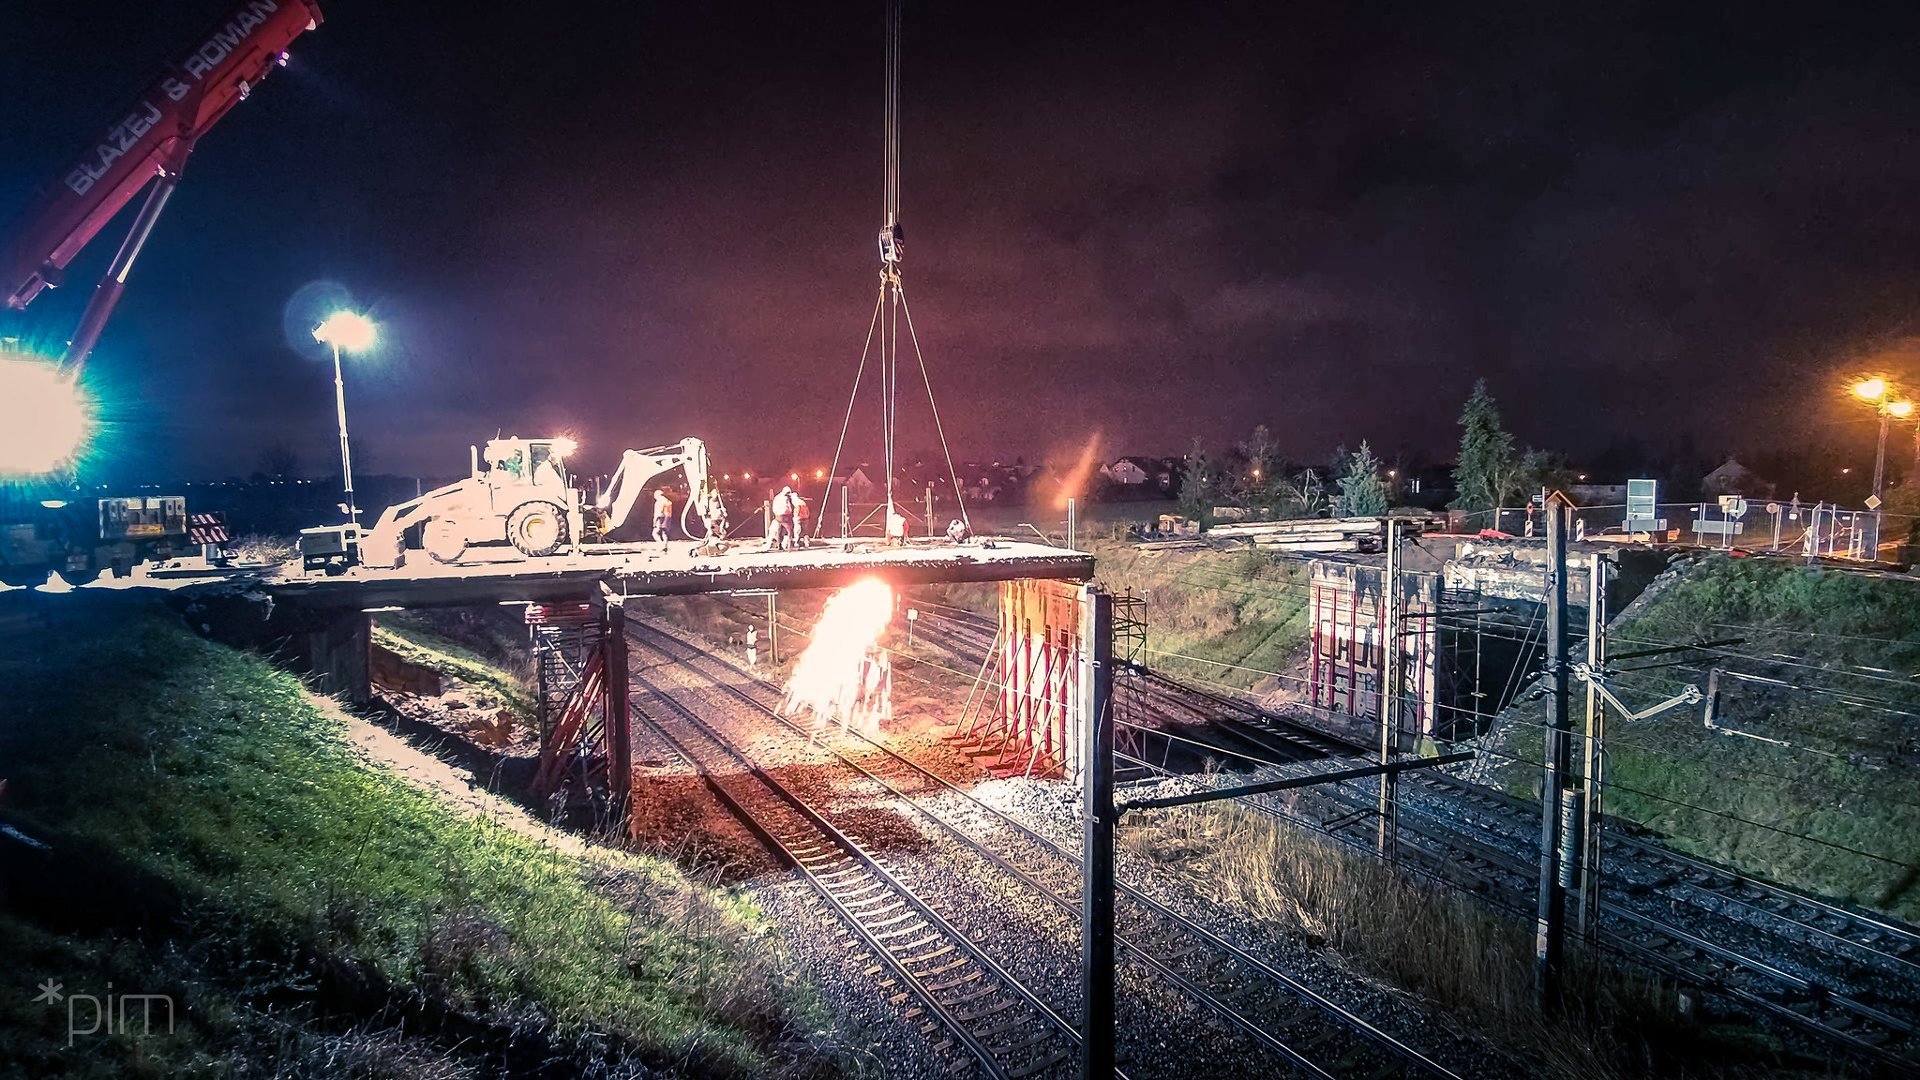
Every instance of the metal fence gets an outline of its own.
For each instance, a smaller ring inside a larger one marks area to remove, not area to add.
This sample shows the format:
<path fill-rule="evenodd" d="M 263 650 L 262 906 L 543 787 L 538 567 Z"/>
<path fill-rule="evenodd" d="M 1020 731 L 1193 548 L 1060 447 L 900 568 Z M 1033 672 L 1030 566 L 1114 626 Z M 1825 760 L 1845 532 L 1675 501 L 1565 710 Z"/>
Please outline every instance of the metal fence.
<path fill-rule="evenodd" d="M 1576 540 L 1613 540 L 1692 545 L 1697 547 L 1792 552 L 1813 557 L 1871 560 L 1877 558 L 1892 560 L 1901 554 L 1917 518 L 1828 502 L 1802 503 L 1791 500 L 1748 500 L 1745 514 L 1736 517 L 1726 512 L 1717 501 L 1658 504 L 1650 517 L 1636 518 L 1630 531 L 1625 504 L 1601 504 L 1572 508 L 1569 526 Z M 1460 514 L 1465 530 L 1492 529 L 1515 536 L 1544 536 L 1545 515 L 1537 505 Z"/>

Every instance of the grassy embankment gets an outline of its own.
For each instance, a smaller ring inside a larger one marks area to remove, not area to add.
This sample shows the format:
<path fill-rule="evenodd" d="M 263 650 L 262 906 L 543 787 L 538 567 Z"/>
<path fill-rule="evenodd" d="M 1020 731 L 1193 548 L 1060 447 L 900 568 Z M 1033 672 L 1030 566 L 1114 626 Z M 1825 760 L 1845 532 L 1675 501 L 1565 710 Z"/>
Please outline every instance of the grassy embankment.
<path fill-rule="evenodd" d="M 373 633 L 373 640 L 408 661 L 435 669 L 444 677 L 493 695 L 522 723 L 530 723 L 537 712 L 530 690 L 531 668 L 523 628 L 518 641 L 499 641 L 500 631 L 482 620 L 460 619 L 465 613 L 424 613 L 404 612 L 378 615 Z M 470 624 L 449 627 L 439 620 L 459 619 Z M 484 654 L 470 643 L 480 641 Z"/>
<path fill-rule="evenodd" d="M 1669 989 L 1615 969 L 1582 965 L 1573 978 L 1570 1015 L 1549 1026 L 1532 1005 L 1532 928 L 1464 896 L 1399 876 L 1378 862 L 1326 842 L 1283 822 L 1232 810 L 1196 810 L 1144 816 L 1122 835 L 1133 850 L 1177 869 L 1203 896 L 1296 931 L 1332 949 L 1362 973 L 1421 996 L 1462 1028 L 1484 1033 L 1547 1076 L 1573 1078 L 1655 1075 L 1745 1076 L 1780 1067 L 1772 1051 L 1742 1030 L 1705 1030 L 1679 1025 Z M 1149 664 L 1177 675 L 1244 688 L 1273 684 L 1258 671 L 1288 671 L 1309 633 L 1305 567 L 1249 554 L 1167 552 L 1156 558 L 1123 543 L 1094 544 L 1100 583 L 1148 596 Z"/>
<path fill-rule="evenodd" d="M 1129 817 L 1119 837 L 1128 851 L 1163 864 L 1212 902 L 1278 926 L 1331 949 L 1361 974 L 1413 992 L 1459 1030 L 1485 1036 L 1525 1065 L 1526 1074 L 1561 1080 L 1622 1080 L 1644 1076 L 1709 1078 L 1827 1076 L 1818 1063 L 1790 1061 L 1748 1029 L 1682 1023 L 1671 989 L 1621 970 L 1572 959 L 1567 1009 L 1548 1023 L 1533 1004 L 1533 929 L 1463 895 L 1399 875 L 1379 861 L 1354 853 L 1283 821 L 1235 808 L 1195 808 Z"/>
<path fill-rule="evenodd" d="M 663 862 L 598 851 L 575 855 L 452 809 L 365 759 L 347 742 L 345 721 L 312 705 L 295 679 L 254 658 L 193 638 L 164 613 L 120 611 L 61 629 L 61 649 L 39 666 L 0 669 L 0 770 L 10 778 L 0 819 L 51 848 L 43 852 L 0 838 L 0 965 L 12 982 L 0 996 L 0 1060 L 28 1075 L 112 1076 L 241 1071 L 278 1076 L 482 1076 L 551 1064 L 574 1076 L 645 1066 L 686 1076 L 833 1072 L 831 1052 L 817 1044 L 825 1016 L 755 911 L 734 893 L 701 887 Z M 30 999 L 45 978 L 72 994 L 168 994 L 178 1011 L 172 1035 L 79 1035 L 69 1049 L 67 1010 Z"/>
<path fill-rule="evenodd" d="M 1634 706 L 1661 700 L 1689 682 L 1706 689 L 1712 665 L 1792 684 L 1788 687 L 1722 677 L 1716 724 L 1747 735 L 1708 729 L 1699 705 L 1630 724 L 1614 719 L 1608 729 L 1606 810 L 1666 835 L 1675 846 L 1767 877 L 1920 922 L 1920 782 L 1915 772 L 1920 756 L 1920 583 L 1807 568 L 1781 562 L 1711 558 L 1684 571 L 1680 579 L 1611 631 L 1614 652 L 1728 638 L 1745 640 L 1710 654 L 1684 654 L 1676 667 L 1665 656 L 1620 663 L 1651 668 L 1617 677 L 1618 692 Z M 1537 793 L 1544 702 L 1509 709 L 1493 750 L 1511 757 L 1499 775 L 1507 790 L 1531 798 Z"/>
<path fill-rule="evenodd" d="M 1146 596 L 1148 634 L 1146 663 L 1151 667 L 1179 676 L 1238 689 L 1267 689 L 1275 682 L 1266 672 L 1285 672 L 1294 663 L 1309 634 L 1309 593 L 1305 563 L 1275 560 L 1255 552 L 1176 551 L 1149 553 L 1123 542 L 1099 541 L 1088 546 L 1096 558 L 1096 581 L 1111 591 Z"/>

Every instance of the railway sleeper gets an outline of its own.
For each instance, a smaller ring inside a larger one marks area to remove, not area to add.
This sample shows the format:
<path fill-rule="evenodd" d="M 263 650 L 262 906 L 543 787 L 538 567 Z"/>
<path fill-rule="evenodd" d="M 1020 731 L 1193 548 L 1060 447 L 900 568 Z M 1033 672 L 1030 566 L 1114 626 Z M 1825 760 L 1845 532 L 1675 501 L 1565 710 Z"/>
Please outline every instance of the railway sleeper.
<path fill-rule="evenodd" d="M 972 962 L 970 957 L 962 956 L 944 965 L 920 974 L 920 978 L 932 978 L 957 969 Z"/>
<path fill-rule="evenodd" d="M 1005 1034 L 1027 1027 L 1030 1021 L 1029 1017 L 1022 1015 L 1016 1015 L 992 1027 L 976 1031 L 976 1036 L 982 1040 L 993 1039 Z"/>
<path fill-rule="evenodd" d="M 937 993 L 963 985 L 968 982 L 981 978 L 981 971 L 977 968 L 947 982 L 928 986 L 926 990 L 930 993 Z"/>
<path fill-rule="evenodd" d="M 1057 1051 L 1015 1068 L 1008 1069 L 1005 1074 L 1012 1080 L 1022 1080 L 1026 1077 L 1034 1075 L 1063 1061 L 1070 1055 L 1065 1051 Z"/>
<path fill-rule="evenodd" d="M 1043 1026 L 1040 1030 L 1016 1043 L 998 1045 L 989 1047 L 997 1057 L 1010 1057 L 1048 1042 L 1056 1036 L 1052 1031 Z M 1016 1024 L 1008 1027 L 1019 1027 L 1024 1025 Z"/>
<path fill-rule="evenodd" d="M 899 924 L 911 919 L 919 918 L 918 913 L 910 908 L 908 908 L 900 914 L 891 918 L 875 922 L 862 922 L 868 930 L 877 930 Z M 901 907 L 905 908 L 907 906 L 902 902 Z"/>
<path fill-rule="evenodd" d="M 914 956 L 903 956 L 900 961 L 904 965 L 912 965 L 925 963 L 954 951 L 955 946 L 948 944 L 932 951 Z"/>
<path fill-rule="evenodd" d="M 1005 1011 L 1014 1007 L 1017 1001 L 1011 998 L 1003 998 L 997 1002 L 963 1014 L 954 1010 L 955 1019 L 962 1023 L 970 1026 L 979 1021 Z"/>
<path fill-rule="evenodd" d="M 994 984 L 986 984 L 978 989 L 945 1002 L 946 1007 L 953 1008 L 999 993 L 1000 987 Z M 1008 999 L 1010 1005 L 1014 999 Z"/>

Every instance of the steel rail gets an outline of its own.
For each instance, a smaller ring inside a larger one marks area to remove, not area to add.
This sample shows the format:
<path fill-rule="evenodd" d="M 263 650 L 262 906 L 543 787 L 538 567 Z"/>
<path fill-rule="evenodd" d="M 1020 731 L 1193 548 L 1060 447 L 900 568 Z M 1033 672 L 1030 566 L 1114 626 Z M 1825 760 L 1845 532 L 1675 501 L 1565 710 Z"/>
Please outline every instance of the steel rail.
<path fill-rule="evenodd" d="M 1705 958 L 1712 957 L 1749 976 L 1806 995 L 1813 1006 L 1847 1016 L 1849 1023 L 1864 1022 L 1905 1038 L 1918 1034 L 1915 1025 L 1829 987 L 1786 972 L 1764 959 L 1710 941 L 1671 922 L 1615 904 L 1604 912 Z M 1597 929 L 1597 943 L 1671 976 L 1724 992 L 1808 1032 L 1841 1044 L 1884 1064 L 1912 1070 L 1916 1062 L 1836 1025 L 1805 1014 L 1792 1005 L 1769 998 L 1720 975 L 1687 964 L 1614 931 Z M 1478 874 L 1479 881 L 1525 900 L 1532 867 L 1510 853 L 1462 834 L 1454 824 L 1415 807 L 1401 807 L 1401 848 L 1432 860 L 1436 864 L 1430 876 L 1457 888 L 1457 878 L 1444 853 L 1429 852 L 1406 839 L 1406 835 L 1424 838 L 1453 853 L 1466 854 L 1507 872 L 1517 884 L 1502 884 Z M 1512 797 L 1449 777 L 1414 773 L 1415 781 L 1510 801 Z M 1320 789 L 1313 794 L 1356 809 L 1373 809 L 1373 799 Z M 1755 911 L 1804 930 L 1819 930 L 1758 907 Z M 1711 864 L 1681 857 L 1672 859 L 1676 865 L 1693 865 L 1733 875 Z M 1522 904 L 1500 902 L 1475 891 L 1484 900 L 1509 911 L 1521 911 Z M 1348 844 L 1371 855 L 1371 845 Z M 1749 927 L 1756 935 L 1768 934 L 1760 927 Z M 1428 818 L 1430 825 L 1408 819 Z"/>
<path fill-rule="evenodd" d="M 1870 933 L 1900 939 L 1907 949 L 1920 950 L 1920 930 L 1873 914 L 1857 911 L 1702 858 L 1678 852 L 1661 844 L 1617 830 L 1611 830 L 1604 841 L 1630 848 L 1683 873 L 1728 879 L 1730 885 L 1744 887 L 1787 904 L 1802 907 Z M 1697 881 L 1686 881 L 1685 885 L 1723 902 L 1736 905 L 1763 917 L 1874 956 L 1865 963 L 1878 967 L 1898 966 L 1913 976 L 1920 976 L 1920 962 L 1856 940 L 1842 932 L 1825 928 Z M 1415 777 L 1415 782 L 1452 791 L 1470 799 L 1502 805 L 1519 812 L 1523 803 L 1504 792 L 1440 774 Z M 1527 811 L 1535 810 L 1530 804 L 1523 804 Z"/>
<path fill-rule="evenodd" d="M 1898 972 L 1920 972 L 1920 961 L 1858 938 L 1892 939 L 1902 951 L 1920 951 L 1920 930 L 1827 901 L 1616 830 L 1603 841 L 1624 846 L 1676 870 L 1688 889 L 1753 913 L 1760 921 L 1778 923 L 1774 936 L 1798 932 L 1837 944 L 1821 951 L 1844 964 L 1854 952 L 1851 962 L 1879 975 L 1897 977 Z M 1869 1023 L 1905 1034 L 1913 1028 L 1905 1021 L 1827 987 L 1816 986 L 1758 958 L 1718 946 L 1662 919 L 1612 905 L 1605 910 L 1707 956 L 1714 956 L 1785 989 L 1798 990 Z M 1795 1024 L 1884 1061 L 1912 1069 L 1914 1062 L 1893 1055 L 1839 1027 L 1821 1023 L 1796 1010 L 1618 937 L 1607 933 L 1609 947 L 1687 981 L 1703 981 Z M 1144 681 L 1192 716 L 1206 715 L 1180 698 L 1209 700 L 1223 710 L 1212 722 L 1287 737 L 1300 726 L 1243 702 L 1148 671 Z M 1519 804 L 1505 793 L 1443 775 L 1415 774 L 1410 780 L 1470 798 Z M 1458 868 L 1443 863 L 1427 875 L 1452 887 L 1464 886 L 1492 902 L 1472 886 L 1502 887 L 1481 874 L 1462 882 Z M 1428 840 L 1460 850 L 1476 848 L 1475 858 L 1496 866 L 1507 861 L 1505 853 L 1488 845 L 1463 843 L 1463 838 L 1427 835 Z M 1373 849 L 1262 799 L 1253 804 L 1270 814 L 1306 824 L 1362 852 Z M 1307 738 L 1351 747 L 1347 740 L 1308 727 Z M 1691 896 L 1681 902 L 1709 914 L 1722 914 Z M 1356 807 L 1353 799 L 1322 790 L 1314 794 Z M 1252 738 L 1253 744 L 1278 755 L 1281 747 Z M 1421 835 L 1420 824 L 1407 822 L 1403 808 L 1402 828 Z M 1725 878 L 1726 888 L 1688 877 Z M 1812 918 L 1838 920 L 1838 930 L 1816 924 Z M 1754 899 L 1732 894 L 1731 888 L 1744 888 L 1758 895 Z M 1161 767 L 1140 759 L 1139 766 L 1165 774 Z M 1768 935 L 1764 926 L 1747 925 L 1754 934 Z M 1785 905 L 1785 911 L 1763 905 L 1767 899 Z M 970 625 L 968 620 L 946 615 L 953 624 Z M 1530 819 L 1537 810 L 1528 803 L 1522 808 Z M 1795 908 L 1814 913 L 1810 918 L 1799 918 Z M 1431 817 L 1415 809 L 1414 816 Z"/>
<path fill-rule="evenodd" d="M 1421 1069 L 1433 1077 L 1458 1079 L 1456 1075 L 1349 1010 L 1267 964 L 1125 882 L 1118 884 L 1123 893 L 1163 918 L 1295 994 L 1387 1052 L 1405 1066 Z M 1331 1075 L 1198 985 L 1173 971 L 1149 951 L 1123 938 L 1122 942 L 1137 957 L 1265 1045 L 1318 1076 Z M 1014 832 L 1053 855 L 1078 873 L 1079 860 L 1043 835 L 885 745 L 856 732 L 848 732 L 893 761 L 926 778 L 1009 827 Z M 1077 909 L 1077 904 L 1039 882 L 963 830 L 919 804 L 917 800 L 861 764 L 828 745 L 829 752 L 888 791 L 1053 902 Z M 730 678 L 744 675 L 759 685 L 760 681 L 657 625 L 636 620 L 628 622 L 629 633 L 648 633 L 688 651 L 677 656 L 648 642 L 641 642 L 680 662 L 699 661 L 724 668 Z M 730 681 L 713 680 L 709 685 L 733 696 L 798 734 L 810 734 Z"/>
<path fill-rule="evenodd" d="M 1038 1020 L 1077 1045 L 1082 1039 L 1076 1028 L 1002 967 L 881 864 L 869 851 L 828 821 L 664 689 L 636 672 L 631 679 L 705 735 L 711 742 L 868 873 L 885 884 L 923 920 L 1025 1002 Z M 936 992 L 933 986 L 911 968 L 787 843 L 781 840 L 718 779 L 706 762 L 642 709 L 642 721 L 702 775 L 705 784 L 759 836 L 801 871 L 842 918 L 891 969 L 895 971 L 993 1077 L 1019 1080 L 1063 1059 L 1044 1055 L 1009 1068 L 999 1058 L 1009 1048 L 990 1048 Z"/>
<path fill-rule="evenodd" d="M 1336 1080 L 1336 1075 L 1293 1049 L 1206 988 L 1170 967 L 1152 948 L 1142 946 L 1126 935 L 1116 935 L 1116 940 L 1132 956 L 1298 1068 L 1321 1080 Z M 960 839 L 966 846 L 1037 893 L 1041 898 L 1070 913 L 1078 913 L 1078 901 L 1070 898 L 1058 887 L 1046 884 L 950 822 L 920 805 L 916 799 L 868 768 L 827 746 L 827 750 L 848 766 L 873 781 L 926 818 Z M 713 687 L 734 692 L 749 705 L 767 712 L 762 704 L 730 685 L 714 683 Z M 692 656 L 674 656 L 661 649 L 660 654 L 683 662 Z"/>

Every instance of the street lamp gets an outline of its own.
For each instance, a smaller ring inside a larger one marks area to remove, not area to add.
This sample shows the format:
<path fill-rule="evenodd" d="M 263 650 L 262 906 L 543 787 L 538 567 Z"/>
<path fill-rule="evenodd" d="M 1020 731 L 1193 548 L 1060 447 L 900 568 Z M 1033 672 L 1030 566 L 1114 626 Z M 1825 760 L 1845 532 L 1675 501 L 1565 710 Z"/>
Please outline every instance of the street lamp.
<path fill-rule="evenodd" d="M 1872 491 L 1876 511 L 1883 492 L 1886 442 L 1890 419 L 1906 419 L 1914 412 L 1914 403 L 1906 400 L 1889 400 L 1892 388 L 1884 377 L 1873 376 L 1853 384 L 1852 391 L 1855 396 L 1875 407 L 1880 419 Z"/>
<path fill-rule="evenodd" d="M 1874 406 L 1879 417 L 1879 424 L 1870 508 L 1873 512 L 1875 525 L 1873 557 L 1877 558 L 1880 527 L 1882 520 L 1881 510 L 1885 471 L 1885 453 L 1889 424 L 1892 419 L 1906 419 L 1914 413 L 1915 405 L 1909 400 L 1889 400 L 1893 389 L 1884 377 L 1874 376 L 1856 382 L 1851 389 L 1857 398 Z M 1920 468 L 1920 431 L 1916 431 L 1916 466 Z"/>
<path fill-rule="evenodd" d="M 378 337 L 374 323 L 362 314 L 343 310 L 330 315 L 314 329 L 313 335 L 316 341 L 330 346 L 333 358 L 337 417 L 348 523 L 357 525 L 357 507 L 355 503 L 346 417 L 341 360 L 341 351 L 363 352 L 372 347 Z"/>

